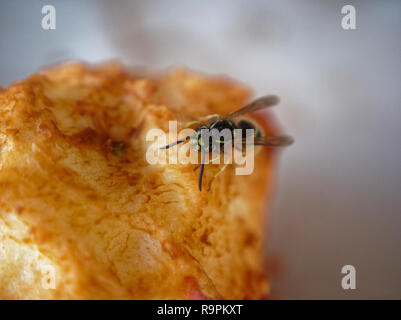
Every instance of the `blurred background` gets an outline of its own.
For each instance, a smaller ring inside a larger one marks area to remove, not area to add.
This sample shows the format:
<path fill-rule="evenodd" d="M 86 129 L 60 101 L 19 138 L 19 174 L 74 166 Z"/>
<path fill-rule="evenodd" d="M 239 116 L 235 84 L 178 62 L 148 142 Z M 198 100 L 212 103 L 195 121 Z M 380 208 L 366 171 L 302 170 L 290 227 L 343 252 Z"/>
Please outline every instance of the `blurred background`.
<path fill-rule="evenodd" d="M 272 297 L 283 299 L 309 299 L 401 298 L 401 89 L 401 1 L 304 0 L 300 1 L 247 1 L 243 0 L 199 1 L 75 1 L 1 0 L 0 8 L 0 85 L 4 87 L 33 73 L 47 65 L 71 59 L 97 62 L 118 58 L 130 67 L 143 66 L 158 70 L 180 64 L 210 74 L 225 74 L 254 88 L 256 96 L 273 92 L 281 97 L 281 104 L 274 111 L 284 131 L 294 136 L 296 143 L 281 154 L 274 202 L 270 216 L 266 255 L 272 275 Z M 341 285 L 341 267 L 350 264 L 356 268 L 356 290 L 342 290 Z M 56 10 L 56 30 L 41 29 L 42 6 L 53 4 Z M 356 30 L 343 30 L 341 8 L 348 3 L 356 8 Z"/>

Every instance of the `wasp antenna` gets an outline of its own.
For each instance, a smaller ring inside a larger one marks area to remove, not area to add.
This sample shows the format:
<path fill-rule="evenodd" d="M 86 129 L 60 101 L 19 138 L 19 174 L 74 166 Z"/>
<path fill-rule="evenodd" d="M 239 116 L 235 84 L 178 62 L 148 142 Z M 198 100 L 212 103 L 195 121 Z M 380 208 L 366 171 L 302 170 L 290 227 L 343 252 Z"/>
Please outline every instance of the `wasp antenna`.
<path fill-rule="evenodd" d="M 178 140 L 168 145 L 161 147 L 159 148 L 162 149 L 169 149 L 169 148 L 184 142 L 188 140 L 191 137 L 189 136 L 188 136 L 183 139 Z"/>

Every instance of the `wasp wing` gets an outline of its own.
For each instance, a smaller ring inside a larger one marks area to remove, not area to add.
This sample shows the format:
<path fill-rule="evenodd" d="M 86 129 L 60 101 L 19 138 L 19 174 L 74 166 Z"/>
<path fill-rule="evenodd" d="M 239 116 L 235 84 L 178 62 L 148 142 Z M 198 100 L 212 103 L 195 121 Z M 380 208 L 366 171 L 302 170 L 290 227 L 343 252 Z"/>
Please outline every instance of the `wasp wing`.
<path fill-rule="evenodd" d="M 292 137 L 286 135 L 283 135 L 279 136 L 269 136 L 259 137 L 243 138 L 242 140 L 242 144 L 245 145 L 258 145 L 265 146 L 278 147 L 291 145 L 294 141 Z"/>
<path fill-rule="evenodd" d="M 247 113 L 265 108 L 273 106 L 279 103 L 279 99 L 277 96 L 273 95 L 268 95 L 257 99 L 249 104 L 238 110 L 230 114 L 225 117 L 226 120 L 230 120 L 241 115 L 243 115 Z"/>

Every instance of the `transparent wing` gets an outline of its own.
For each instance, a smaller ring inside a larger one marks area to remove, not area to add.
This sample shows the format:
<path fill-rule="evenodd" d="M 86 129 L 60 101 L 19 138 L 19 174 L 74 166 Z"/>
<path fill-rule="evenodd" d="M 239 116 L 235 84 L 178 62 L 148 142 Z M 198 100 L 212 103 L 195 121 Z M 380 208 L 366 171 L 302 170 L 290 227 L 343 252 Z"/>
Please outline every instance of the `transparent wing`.
<path fill-rule="evenodd" d="M 273 95 L 268 95 L 257 99 L 249 104 L 225 117 L 226 120 L 230 120 L 241 115 L 243 115 L 247 113 L 265 108 L 273 106 L 279 103 L 279 99 L 277 96 Z"/>
<path fill-rule="evenodd" d="M 247 138 L 242 139 L 242 144 L 253 145 L 269 146 L 276 147 L 286 146 L 291 145 L 294 141 L 292 137 L 286 135 L 282 135 L 280 136 L 268 136 L 251 138 L 247 139 Z"/>

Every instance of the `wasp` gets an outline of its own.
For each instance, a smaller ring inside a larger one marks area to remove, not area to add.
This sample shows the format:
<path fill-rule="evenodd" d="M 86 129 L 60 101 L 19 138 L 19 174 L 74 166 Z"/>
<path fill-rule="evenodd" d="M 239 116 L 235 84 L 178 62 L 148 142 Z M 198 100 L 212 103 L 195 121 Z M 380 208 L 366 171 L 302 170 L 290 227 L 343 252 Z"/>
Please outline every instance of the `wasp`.
<path fill-rule="evenodd" d="M 235 129 L 243 129 L 240 131 L 242 135 L 239 140 L 244 147 L 251 145 L 256 146 L 280 147 L 289 145 L 293 143 L 293 139 L 289 136 L 285 135 L 275 136 L 262 136 L 262 132 L 259 127 L 249 120 L 244 120 L 234 121 L 237 117 L 242 116 L 248 113 L 273 106 L 279 103 L 279 98 L 274 95 L 268 95 L 259 98 L 239 109 L 225 116 L 215 115 L 209 115 L 187 124 L 187 127 L 196 125 L 195 134 L 176 141 L 168 145 L 162 147 L 159 149 L 166 149 L 190 140 L 190 146 L 201 153 L 201 164 L 194 169 L 200 168 L 198 183 L 198 187 L 201 192 L 202 188 L 202 182 L 205 164 L 204 162 L 205 154 L 219 150 L 224 150 L 224 148 L 217 148 L 227 143 L 226 139 L 222 140 L 220 135 L 213 134 L 209 136 L 202 133 L 207 132 L 220 132 L 228 129 L 231 133 L 231 143 L 235 135 Z M 212 182 L 219 174 L 225 170 L 228 164 L 224 164 L 220 170 L 212 177 L 209 183 L 209 191 Z M 251 140 L 246 137 L 246 129 L 252 129 L 254 134 Z M 218 131 L 213 131 L 214 128 Z"/>

